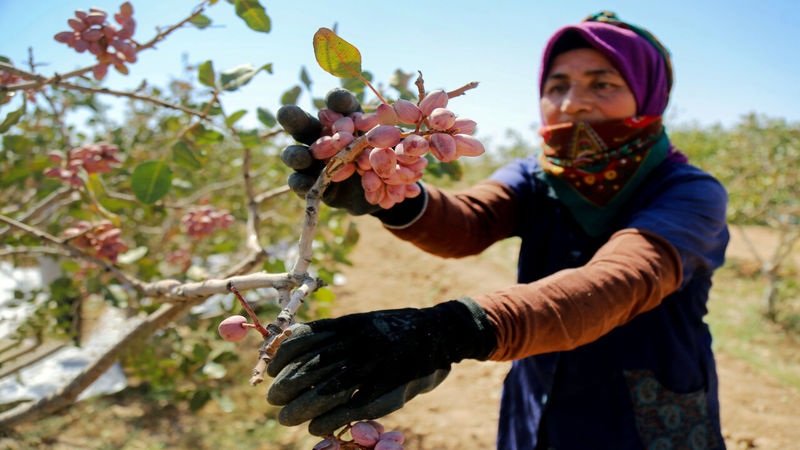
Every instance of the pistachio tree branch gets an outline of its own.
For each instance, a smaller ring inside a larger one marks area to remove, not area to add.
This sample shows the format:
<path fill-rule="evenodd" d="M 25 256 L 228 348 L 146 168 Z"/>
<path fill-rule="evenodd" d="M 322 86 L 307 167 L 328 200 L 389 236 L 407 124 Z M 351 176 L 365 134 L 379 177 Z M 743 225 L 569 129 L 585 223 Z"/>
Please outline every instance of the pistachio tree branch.
<path fill-rule="evenodd" d="M 146 289 L 154 293 L 162 292 L 167 296 L 179 294 L 186 296 L 185 302 L 165 304 L 130 329 L 121 339 L 83 370 L 69 383 L 51 394 L 37 401 L 21 404 L 0 414 L 0 430 L 10 428 L 20 423 L 51 414 L 74 403 L 78 396 L 113 365 L 121 353 L 138 340 L 144 339 L 189 312 L 191 308 L 204 302 L 211 293 L 221 293 L 226 291 L 229 283 L 234 282 L 242 289 L 255 288 L 270 285 L 286 289 L 297 282 L 295 277 L 288 274 L 254 274 L 245 276 L 231 269 L 222 280 L 208 280 L 198 283 L 183 283 L 173 280 L 166 280 L 148 285 Z"/>
<path fill-rule="evenodd" d="M 209 4 L 211 0 L 204 0 L 194 8 L 191 14 L 179 22 L 163 30 L 159 30 L 156 36 L 149 41 L 143 44 L 137 46 L 137 53 L 142 50 L 152 48 L 159 42 L 165 39 L 168 35 L 189 23 L 196 17 L 203 13 L 207 5 Z"/>
<path fill-rule="evenodd" d="M 6 216 L 0 214 L 0 221 L 8 225 L 13 228 L 23 231 L 45 242 L 60 248 L 68 253 L 72 256 L 92 263 L 102 268 L 106 271 L 110 273 L 123 283 L 128 285 L 137 290 L 142 290 L 143 282 L 126 274 L 116 267 L 103 260 L 92 255 L 44 231 L 35 228 Z"/>
<path fill-rule="evenodd" d="M 448 98 L 453 98 L 462 95 L 464 95 L 467 91 L 478 87 L 478 82 L 473 81 L 473 82 L 468 83 L 461 87 L 452 91 L 447 92 Z"/>
<path fill-rule="evenodd" d="M 71 148 L 73 147 L 64 116 L 65 110 L 66 109 L 63 105 L 59 108 L 54 99 L 43 90 L 40 93 L 46 100 L 51 107 L 54 118 L 57 124 L 66 148 Z M 31 72 L 36 72 L 36 63 L 34 62 L 33 47 L 28 47 L 29 59 L 29 65 Z"/>
<path fill-rule="evenodd" d="M 77 200 L 76 191 L 70 186 L 65 186 L 53 192 L 43 199 L 24 215 L 17 220 L 21 223 L 36 222 L 38 218 L 44 215 L 63 200 L 68 199 L 75 201 Z M 0 239 L 4 238 L 12 229 L 10 226 L 0 229 Z"/>
<path fill-rule="evenodd" d="M 22 247 L 11 247 L 0 249 L 0 257 L 4 257 L 8 256 L 17 255 L 44 254 L 58 256 L 71 256 L 67 251 L 39 246 L 35 247 L 27 246 Z"/>
<path fill-rule="evenodd" d="M 295 276 L 301 276 L 307 273 L 312 259 L 312 249 L 313 239 L 318 221 L 319 207 L 322 195 L 331 182 L 332 176 L 347 164 L 354 161 L 367 145 L 366 134 L 354 140 L 351 144 L 332 157 L 326 167 L 309 190 L 306 197 L 305 219 L 299 242 L 299 257 L 292 271 Z"/>
<path fill-rule="evenodd" d="M 123 97 L 148 102 L 166 108 L 180 111 L 200 118 L 204 120 L 210 120 L 210 117 L 206 114 L 178 104 L 174 104 L 152 97 L 132 92 L 115 90 L 103 87 L 88 87 L 66 82 L 55 82 L 53 85 L 85 93 L 90 93 L 105 94 L 119 97 Z"/>
<path fill-rule="evenodd" d="M 291 191 L 287 184 L 280 187 L 271 189 L 255 196 L 254 199 L 256 203 L 260 204 Z"/>
<path fill-rule="evenodd" d="M 246 246 L 252 252 L 258 253 L 264 251 L 259 242 L 259 229 L 260 225 L 259 204 L 255 199 L 255 194 L 251 176 L 252 150 L 249 146 L 243 145 L 242 177 L 244 184 L 248 213 L 246 229 Z M 227 127 L 241 144 L 242 143 L 237 129 L 232 124 Z M 223 111 L 223 117 L 227 124 L 227 116 Z"/>
<path fill-rule="evenodd" d="M 0 62 L 0 70 L 13 73 L 23 77 L 36 80 L 36 82 L 11 85 L 10 86 L 0 85 L 0 92 L 36 88 L 46 84 L 50 84 L 54 86 L 86 93 L 90 93 L 105 94 L 120 97 L 124 97 L 148 102 L 160 106 L 171 109 L 178 110 L 205 120 L 209 120 L 208 115 L 183 106 L 178 104 L 174 104 L 152 97 L 136 93 L 135 91 L 128 92 L 101 87 L 96 87 L 84 86 L 64 81 L 59 77 L 47 78 L 40 75 L 17 68 L 7 63 Z"/>
<path fill-rule="evenodd" d="M 34 81 L 31 82 L 15 84 L 10 86 L 0 85 L 0 92 L 4 92 L 29 89 L 36 89 L 49 84 L 57 85 L 60 84 L 64 85 L 63 81 L 74 77 L 81 76 L 93 70 L 97 64 L 71 71 L 64 74 L 55 74 L 51 77 L 46 77 L 19 69 L 9 64 L 4 63 L 0 63 L 0 70 L 5 71 Z M 146 49 L 153 48 L 157 43 L 162 41 L 170 34 L 188 23 L 203 12 L 210 0 L 204 0 L 194 9 L 190 15 L 176 24 L 158 32 L 150 41 L 136 46 L 136 53 Z"/>

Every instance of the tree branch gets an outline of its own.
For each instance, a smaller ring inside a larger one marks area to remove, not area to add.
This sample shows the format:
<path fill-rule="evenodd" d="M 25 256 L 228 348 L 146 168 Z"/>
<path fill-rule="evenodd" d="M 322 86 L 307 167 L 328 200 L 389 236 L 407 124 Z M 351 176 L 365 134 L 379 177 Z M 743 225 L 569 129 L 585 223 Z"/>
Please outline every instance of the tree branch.
<path fill-rule="evenodd" d="M 467 91 L 478 87 L 478 82 L 473 81 L 473 82 L 468 83 L 461 87 L 455 90 L 447 92 L 448 98 L 453 98 L 462 95 L 464 95 Z"/>
<path fill-rule="evenodd" d="M 76 190 L 69 186 L 65 186 L 53 192 L 41 201 L 22 217 L 18 219 L 21 223 L 35 221 L 57 203 L 74 195 Z M 11 230 L 11 227 L 6 227 L 0 230 L 0 239 L 4 238 Z"/>
<path fill-rule="evenodd" d="M 31 247 L 27 246 L 25 247 L 12 247 L 0 249 L 0 257 L 22 254 L 44 254 L 60 256 L 65 256 L 63 257 L 71 256 L 68 252 L 61 250 L 55 249 L 48 247 Z"/>
<path fill-rule="evenodd" d="M 286 185 L 280 187 L 269 190 L 255 196 L 254 199 L 256 203 L 260 204 L 279 196 L 284 194 L 290 192 L 290 188 Z"/>
<path fill-rule="evenodd" d="M 105 261 L 79 249 L 48 233 L 29 226 L 23 223 L 2 215 L 0 215 L 0 221 L 5 223 L 13 228 L 21 230 L 46 242 L 57 246 L 69 253 L 71 256 L 85 260 L 94 264 L 113 274 L 121 282 L 130 286 L 140 292 L 143 287 L 143 282 L 129 276 L 114 266 Z"/>
<path fill-rule="evenodd" d="M 347 164 L 354 161 L 367 145 L 366 134 L 359 137 L 348 146 L 332 157 L 326 167 L 321 173 L 306 195 L 305 219 L 299 242 L 299 257 L 292 271 L 295 276 L 301 276 L 307 273 L 312 259 L 312 249 L 313 239 L 318 221 L 319 206 L 323 193 L 330 183 L 332 176 Z"/>
<path fill-rule="evenodd" d="M 4 92 L 29 89 L 35 89 L 50 84 L 59 84 L 66 80 L 74 77 L 83 75 L 93 70 L 97 64 L 82 68 L 63 74 L 55 74 L 49 78 L 33 73 L 21 70 L 9 64 L 4 63 L 0 63 L 0 70 L 2 70 L 35 81 L 28 83 L 24 83 L 8 86 L 0 85 L 0 92 Z M 203 0 L 190 15 L 178 23 L 170 27 L 163 31 L 159 31 L 156 36 L 146 43 L 136 46 L 137 55 L 140 51 L 147 49 L 152 48 L 159 42 L 165 39 L 169 34 L 182 27 L 203 12 L 210 0 Z"/>
<path fill-rule="evenodd" d="M 53 393 L 35 402 L 24 403 L 0 414 L 0 429 L 7 429 L 17 424 L 53 413 L 72 404 L 82 392 L 111 367 L 123 351 L 136 341 L 150 336 L 158 330 L 185 314 L 194 306 L 206 301 L 207 296 L 199 295 L 179 304 L 165 304 L 132 329 L 106 352 L 88 366 L 75 378 L 65 386 Z M 238 277 L 240 273 L 229 271 L 224 280 L 214 280 L 198 283 L 188 283 L 183 288 L 192 295 L 203 291 L 217 293 L 220 282 L 224 283 L 223 289 L 227 292 L 227 284 L 232 281 L 242 288 L 259 287 L 264 283 L 272 282 L 274 286 L 280 286 L 284 289 L 296 282 L 294 277 L 287 274 L 274 275 L 260 274 Z M 173 280 L 166 280 L 152 284 L 148 289 L 161 290 L 167 293 L 181 289 L 181 283 Z M 257 278 L 264 278 L 269 280 L 257 280 Z"/>

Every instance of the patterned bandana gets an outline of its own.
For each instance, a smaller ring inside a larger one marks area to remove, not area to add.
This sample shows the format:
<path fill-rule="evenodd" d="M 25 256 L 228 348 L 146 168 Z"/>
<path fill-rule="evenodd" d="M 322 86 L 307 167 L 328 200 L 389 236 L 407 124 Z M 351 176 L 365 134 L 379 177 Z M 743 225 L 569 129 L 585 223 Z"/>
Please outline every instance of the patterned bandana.
<path fill-rule="evenodd" d="M 599 236 L 609 231 L 609 227 L 621 208 L 650 171 L 665 159 L 670 147 L 660 116 L 642 116 L 630 118 L 595 121 L 583 121 L 540 127 L 539 134 L 544 138 L 543 149 L 538 158 L 544 181 L 553 188 L 557 196 L 567 207 L 585 231 L 592 236 Z"/>

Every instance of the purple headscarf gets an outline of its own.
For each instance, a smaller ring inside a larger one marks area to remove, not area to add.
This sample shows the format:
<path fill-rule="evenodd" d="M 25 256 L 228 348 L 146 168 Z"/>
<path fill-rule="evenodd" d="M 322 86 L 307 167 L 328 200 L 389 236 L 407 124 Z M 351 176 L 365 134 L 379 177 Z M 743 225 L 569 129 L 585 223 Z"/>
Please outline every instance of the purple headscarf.
<path fill-rule="evenodd" d="M 556 31 L 547 44 L 543 54 L 540 75 L 540 96 L 543 91 L 545 78 L 555 57 L 559 54 L 575 48 L 590 47 L 599 51 L 612 63 L 626 81 L 637 102 L 637 115 L 662 115 L 667 105 L 672 82 L 672 72 L 668 52 L 650 33 L 642 29 L 620 21 L 611 13 L 601 13 L 590 17 L 578 24 L 566 26 Z"/>

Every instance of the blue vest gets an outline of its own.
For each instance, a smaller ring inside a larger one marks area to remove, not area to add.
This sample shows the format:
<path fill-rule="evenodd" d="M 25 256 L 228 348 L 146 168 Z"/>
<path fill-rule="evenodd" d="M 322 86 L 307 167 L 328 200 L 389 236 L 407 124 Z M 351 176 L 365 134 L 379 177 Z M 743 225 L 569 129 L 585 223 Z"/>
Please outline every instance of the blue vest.
<path fill-rule="evenodd" d="M 518 282 L 528 283 L 567 268 L 583 266 L 614 231 L 627 228 L 649 229 L 669 241 L 679 252 L 683 269 L 683 285 L 654 309 L 640 315 L 597 340 L 570 351 L 544 354 L 515 361 L 504 383 L 497 444 L 499 449 L 612 449 L 725 448 L 720 430 L 716 372 L 708 326 L 703 322 L 713 271 L 722 265 L 729 236 L 725 220 L 727 195 L 723 187 L 710 175 L 690 165 L 666 161 L 653 170 L 634 197 L 628 201 L 610 234 L 592 239 L 580 227 L 550 189 L 534 175 L 540 168 L 533 157 L 513 163 L 497 171 L 492 178 L 511 187 L 518 194 L 519 212 L 514 234 L 522 238 L 518 268 Z"/>

